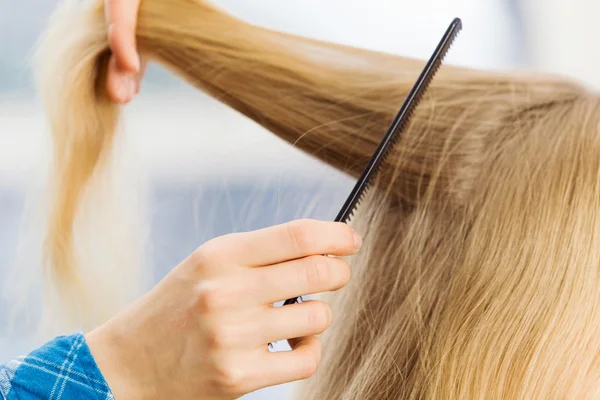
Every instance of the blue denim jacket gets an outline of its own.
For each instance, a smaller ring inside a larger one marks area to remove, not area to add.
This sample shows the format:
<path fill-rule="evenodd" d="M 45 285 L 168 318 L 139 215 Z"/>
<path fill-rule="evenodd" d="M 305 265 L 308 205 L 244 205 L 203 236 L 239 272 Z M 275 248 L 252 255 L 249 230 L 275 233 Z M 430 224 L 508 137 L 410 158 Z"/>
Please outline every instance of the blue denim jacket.
<path fill-rule="evenodd" d="M 0 367 L 0 398 L 4 400 L 28 400 L 32 399 L 57 400 L 85 400 L 89 399 L 98 400 L 115 400 L 91 353 L 81 332 L 71 335 L 58 337 L 36 350 L 25 356 L 19 357 Z"/>

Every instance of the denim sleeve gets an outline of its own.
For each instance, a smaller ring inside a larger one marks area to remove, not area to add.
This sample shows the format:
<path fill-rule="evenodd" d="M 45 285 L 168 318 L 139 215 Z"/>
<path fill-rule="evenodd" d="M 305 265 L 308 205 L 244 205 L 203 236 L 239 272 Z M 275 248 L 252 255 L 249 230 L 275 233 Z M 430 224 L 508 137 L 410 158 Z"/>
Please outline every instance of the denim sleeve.
<path fill-rule="evenodd" d="M 74 400 L 115 400 L 96 363 L 86 343 L 84 336 L 80 332 L 72 335 L 58 337 L 25 356 L 19 357 L 0 367 L 0 398 L 4 400 Z"/>

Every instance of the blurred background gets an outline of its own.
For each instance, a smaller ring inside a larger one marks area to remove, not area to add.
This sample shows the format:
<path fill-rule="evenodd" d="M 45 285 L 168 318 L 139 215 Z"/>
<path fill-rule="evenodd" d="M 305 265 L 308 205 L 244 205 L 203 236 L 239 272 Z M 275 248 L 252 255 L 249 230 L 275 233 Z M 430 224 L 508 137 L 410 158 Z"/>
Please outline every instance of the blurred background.
<path fill-rule="evenodd" d="M 151 263 L 156 281 L 204 241 L 225 233 L 254 229 L 302 217 L 332 219 L 354 182 L 273 137 L 251 122 L 184 84 L 156 66 L 150 66 L 141 93 L 126 109 L 126 143 L 122 157 L 140 183 L 148 211 L 149 238 L 153 249 Z M 594 18 L 600 10 L 600 3 L 593 0 L 214 0 L 230 12 L 251 22 L 291 33 L 424 59 L 428 57 L 452 18 L 458 16 L 463 19 L 464 29 L 446 62 L 479 68 L 502 70 L 536 70 L 563 74 L 584 82 L 594 88 L 600 86 L 600 52 L 596 51 L 594 38 L 599 37 L 600 29 Z M 7 280 L 6 270 L 16 261 L 22 212 L 35 184 L 45 171 L 45 157 L 49 148 L 48 130 L 32 81 L 30 58 L 35 42 L 58 0 L 0 0 L 0 280 Z M 0 362 L 27 351 L 33 343 L 25 332 L 17 337 L 0 336 Z M 269 388 L 246 397 L 250 399 L 286 398 L 290 387 Z M 0 303 L 0 327 L 7 318 L 2 313 L 10 300 L 3 297 Z"/>

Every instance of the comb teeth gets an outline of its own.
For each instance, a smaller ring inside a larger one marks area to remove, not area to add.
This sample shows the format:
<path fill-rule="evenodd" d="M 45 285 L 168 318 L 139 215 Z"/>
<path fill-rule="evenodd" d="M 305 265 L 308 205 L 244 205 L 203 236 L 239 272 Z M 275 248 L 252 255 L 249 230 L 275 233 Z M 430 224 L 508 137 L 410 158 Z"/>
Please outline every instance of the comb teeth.
<path fill-rule="evenodd" d="M 345 220 L 338 222 L 342 222 L 346 223 L 350 221 L 353 217 L 358 207 L 363 201 L 365 197 L 371 186 L 371 180 L 365 184 L 364 188 L 359 195 L 354 205 L 354 206 L 348 213 Z M 373 172 L 377 174 L 377 170 L 380 169 L 381 165 L 379 165 L 377 169 Z M 382 164 L 385 158 L 385 155 L 383 160 L 382 158 Z"/>
<path fill-rule="evenodd" d="M 444 58 L 462 27 L 462 23 L 459 18 L 455 18 L 450 25 L 404 102 L 361 176 L 334 221 L 347 223 L 353 215 L 357 207 L 363 200 L 372 180 L 389 154 L 391 149 L 398 140 L 405 128 L 433 78 L 439 69 Z"/>

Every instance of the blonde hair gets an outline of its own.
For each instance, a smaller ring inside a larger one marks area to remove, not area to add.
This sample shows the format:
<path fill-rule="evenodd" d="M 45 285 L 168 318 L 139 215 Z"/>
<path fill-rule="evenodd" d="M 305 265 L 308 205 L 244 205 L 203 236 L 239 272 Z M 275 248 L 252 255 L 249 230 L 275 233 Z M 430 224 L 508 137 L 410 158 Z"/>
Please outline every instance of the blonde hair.
<path fill-rule="evenodd" d="M 335 399 L 427 398 L 436 399 L 524 399 L 593 398 L 600 395 L 600 334 L 600 248 L 596 243 L 600 235 L 600 103 L 596 96 L 571 83 L 553 78 L 496 74 L 443 66 L 353 222 L 366 238 L 362 253 L 352 261 L 354 277 L 349 287 L 332 297 L 336 319 L 328 334 L 320 371 L 306 383 L 302 398 Z M 142 53 L 279 136 L 330 165 L 357 177 L 424 63 L 407 58 L 307 39 L 265 29 L 241 21 L 200 0 L 143 0 L 139 14 L 137 38 Z M 69 321 L 91 328 L 120 307 L 118 302 L 108 306 L 92 296 L 76 308 L 69 299 L 90 289 L 75 250 L 74 224 L 81 217 L 84 194 L 92 191 L 108 162 L 118 118 L 118 107 L 109 101 L 104 88 L 108 50 L 101 0 L 71 5 L 60 10 L 42 45 L 42 83 L 54 138 L 54 189 L 46 245 L 52 282 L 70 315 Z M 95 288 L 104 294 L 110 287 Z"/>

